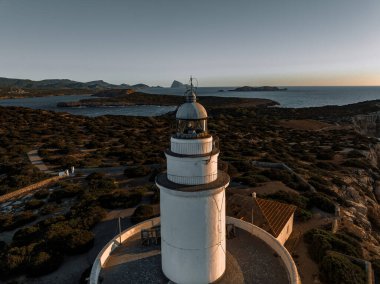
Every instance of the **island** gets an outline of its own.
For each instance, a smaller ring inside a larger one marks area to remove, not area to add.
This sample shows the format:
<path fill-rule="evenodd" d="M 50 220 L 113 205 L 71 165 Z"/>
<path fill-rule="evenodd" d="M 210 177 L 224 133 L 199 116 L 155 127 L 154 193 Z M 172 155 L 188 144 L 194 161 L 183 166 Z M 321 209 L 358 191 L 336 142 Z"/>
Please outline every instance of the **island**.
<path fill-rule="evenodd" d="M 171 88 L 179 88 L 188 87 L 188 85 L 186 84 L 184 84 L 176 80 L 174 80 L 171 85 Z"/>
<path fill-rule="evenodd" d="M 242 92 L 259 91 L 285 91 L 288 89 L 286 88 L 280 88 L 272 86 L 263 86 L 259 87 L 243 86 L 244 87 L 239 87 L 235 89 L 228 91 Z"/>
<path fill-rule="evenodd" d="M 57 107 L 119 107 L 135 105 L 148 105 L 171 106 L 177 106 L 183 102 L 183 96 L 165 95 L 151 94 L 130 90 L 124 90 L 117 89 L 113 90 L 103 90 L 92 95 L 99 98 L 84 99 L 79 101 L 67 102 L 61 102 L 57 103 Z M 198 98 L 205 106 L 213 108 L 223 107 L 228 108 L 241 107 L 274 106 L 279 105 L 279 103 L 269 99 L 249 98 L 224 97 L 208 96 L 202 96 Z"/>

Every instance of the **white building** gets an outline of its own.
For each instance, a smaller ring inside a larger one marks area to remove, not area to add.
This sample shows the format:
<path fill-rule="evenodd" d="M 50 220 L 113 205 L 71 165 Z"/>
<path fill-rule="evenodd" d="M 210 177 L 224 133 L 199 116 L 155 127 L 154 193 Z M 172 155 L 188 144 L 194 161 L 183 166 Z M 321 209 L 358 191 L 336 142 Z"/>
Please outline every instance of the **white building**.
<path fill-rule="evenodd" d="M 158 176 L 156 183 L 160 190 L 161 228 L 161 241 L 162 269 L 167 278 L 176 283 L 211 283 L 216 281 L 224 274 L 226 267 L 226 255 L 225 208 L 226 204 L 225 189 L 229 183 L 229 176 L 225 173 L 218 170 L 218 160 L 219 150 L 215 145 L 213 138 L 207 131 L 207 113 L 204 107 L 196 101 L 196 97 L 192 87 L 186 95 L 186 102 L 179 107 L 176 114 L 177 126 L 176 132 L 171 138 L 171 146 L 165 153 L 167 160 L 167 172 Z"/>

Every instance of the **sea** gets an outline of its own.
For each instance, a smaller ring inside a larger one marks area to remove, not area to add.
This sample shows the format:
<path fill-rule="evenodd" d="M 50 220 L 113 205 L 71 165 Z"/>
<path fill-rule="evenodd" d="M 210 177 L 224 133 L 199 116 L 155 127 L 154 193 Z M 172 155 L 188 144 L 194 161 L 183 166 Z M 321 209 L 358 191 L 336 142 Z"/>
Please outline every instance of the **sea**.
<path fill-rule="evenodd" d="M 279 107 L 290 108 L 316 107 L 330 105 L 345 105 L 370 100 L 380 99 L 380 87 L 286 87 L 287 91 L 263 92 L 239 92 L 231 91 L 236 87 L 201 87 L 197 88 L 200 103 L 202 96 L 238 97 L 245 98 L 264 98 L 273 100 L 279 103 Z M 65 96 L 53 96 L 29 98 L 7 99 L 0 100 L 0 106 L 16 106 L 70 113 L 76 115 L 93 116 L 110 115 L 149 116 L 157 116 L 177 109 L 173 106 L 143 105 L 119 107 L 88 107 L 58 108 L 56 103 L 61 102 L 77 101 L 91 97 L 91 95 L 69 95 Z M 184 95 L 185 88 L 148 88 L 140 91 L 153 94 Z"/>

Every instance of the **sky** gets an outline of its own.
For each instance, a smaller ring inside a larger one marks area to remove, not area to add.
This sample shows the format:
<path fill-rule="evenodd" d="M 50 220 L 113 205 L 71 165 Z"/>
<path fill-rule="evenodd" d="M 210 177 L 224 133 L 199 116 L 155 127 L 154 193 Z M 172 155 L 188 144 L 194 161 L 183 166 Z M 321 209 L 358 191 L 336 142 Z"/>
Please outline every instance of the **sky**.
<path fill-rule="evenodd" d="M 197 78 L 200 86 L 239 86 L 243 85 L 308 86 L 330 86 L 371 85 L 380 86 L 380 0 L 194 0 L 190 1 L 174 0 L 32 0 L 0 0 L 0 77 L 21 78 L 37 80 L 52 78 L 65 78 L 80 81 L 102 80 L 112 83 L 145 84 L 167 86 L 174 80 L 186 82 L 191 74 Z"/>

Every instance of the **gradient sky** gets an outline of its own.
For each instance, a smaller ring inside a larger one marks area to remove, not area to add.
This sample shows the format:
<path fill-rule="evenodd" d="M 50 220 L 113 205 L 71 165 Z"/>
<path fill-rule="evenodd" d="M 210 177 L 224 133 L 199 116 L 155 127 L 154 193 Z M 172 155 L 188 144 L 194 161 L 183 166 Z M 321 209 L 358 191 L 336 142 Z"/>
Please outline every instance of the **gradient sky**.
<path fill-rule="evenodd" d="M 190 1 L 170 0 L 81 0 L 0 0 L 0 76 L 38 80 L 49 78 L 66 78 L 80 81 L 103 80 L 113 83 L 143 83 L 167 86 L 175 79 L 186 82 L 191 74 L 198 79 L 200 86 L 277 85 L 380 85 L 380 0 L 194 0 Z"/>

